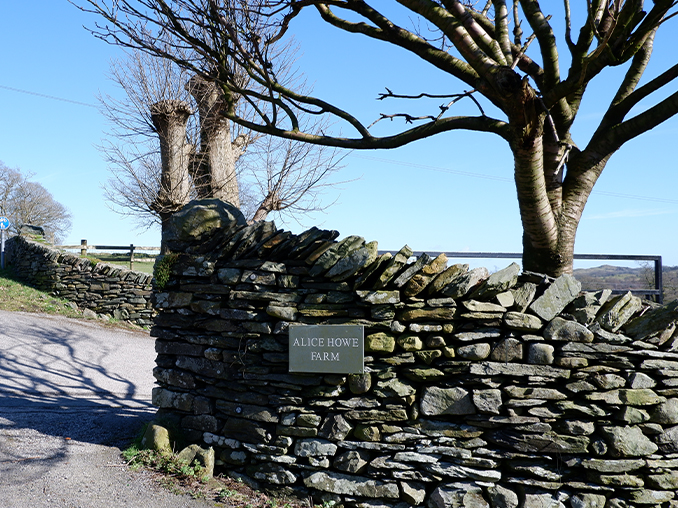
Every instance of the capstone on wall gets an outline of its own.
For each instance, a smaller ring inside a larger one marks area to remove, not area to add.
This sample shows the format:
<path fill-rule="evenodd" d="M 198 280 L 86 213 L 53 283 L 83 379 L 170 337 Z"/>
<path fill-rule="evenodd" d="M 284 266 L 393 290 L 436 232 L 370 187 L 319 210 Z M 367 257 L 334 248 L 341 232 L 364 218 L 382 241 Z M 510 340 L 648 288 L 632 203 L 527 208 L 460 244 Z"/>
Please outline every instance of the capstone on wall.
<path fill-rule="evenodd" d="M 346 506 L 370 508 L 393 506 L 464 507 L 675 507 L 678 481 L 678 301 L 661 308 L 629 294 L 614 296 L 608 290 L 582 294 L 579 283 L 568 274 L 556 279 L 520 271 L 516 264 L 492 274 L 424 255 L 412 261 L 408 246 L 394 256 L 377 254 L 377 244 L 352 235 L 337 242 L 337 232 L 313 228 L 299 235 L 276 229 L 270 221 L 247 225 L 237 211 L 217 201 L 197 202 L 178 213 L 166 238 L 175 255 L 168 283 L 155 294 L 157 351 L 155 405 L 176 416 L 192 441 L 214 447 L 221 467 L 261 486 L 281 488 Z M 357 324 L 365 327 L 365 373 L 349 375 L 288 373 L 288 331 L 291 324 Z"/>
<path fill-rule="evenodd" d="M 37 288 L 73 302 L 80 308 L 100 315 L 104 315 L 143 326 L 150 326 L 155 312 L 151 305 L 152 276 L 144 273 L 127 270 L 119 266 L 105 263 L 95 263 L 90 260 L 54 248 L 48 245 L 24 236 L 14 236 L 6 242 L 7 261 L 17 276 Z"/>

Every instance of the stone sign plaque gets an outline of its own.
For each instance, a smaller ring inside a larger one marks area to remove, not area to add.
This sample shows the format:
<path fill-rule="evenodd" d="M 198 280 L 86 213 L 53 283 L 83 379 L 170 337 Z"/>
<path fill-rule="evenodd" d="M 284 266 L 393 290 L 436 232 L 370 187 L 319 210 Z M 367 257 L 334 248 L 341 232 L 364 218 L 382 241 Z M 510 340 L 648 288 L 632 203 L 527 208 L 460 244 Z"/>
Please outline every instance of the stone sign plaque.
<path fill-rule="evenodd" d="M 289 327 L 289 372 L 328 373 L 347 374 L 364 373 L 364 327 L 357 325 L 294 325 Z"/>

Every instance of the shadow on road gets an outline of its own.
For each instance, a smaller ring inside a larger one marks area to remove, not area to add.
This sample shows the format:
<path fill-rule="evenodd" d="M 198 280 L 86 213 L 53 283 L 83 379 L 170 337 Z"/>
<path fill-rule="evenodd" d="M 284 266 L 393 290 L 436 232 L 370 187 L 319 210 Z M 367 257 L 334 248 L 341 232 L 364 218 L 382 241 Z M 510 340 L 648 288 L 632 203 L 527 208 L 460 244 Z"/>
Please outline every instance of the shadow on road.
<path fill-rule="evenodd" d="M 0 484 L 10 484 L 15 481 L 27 481 L 26 472 L 31 477 L 43 474 L 57 463 L 65 461 L 85 443 L 121 447 L 129 443 L 145 422 L 151 420 L 156 410 L 149 401 L 153 384 L 152 371 L 155 357 L 154 342 L 146 333 L 104 328 L 92 323 L 19 313 L 0 312 Z"/>

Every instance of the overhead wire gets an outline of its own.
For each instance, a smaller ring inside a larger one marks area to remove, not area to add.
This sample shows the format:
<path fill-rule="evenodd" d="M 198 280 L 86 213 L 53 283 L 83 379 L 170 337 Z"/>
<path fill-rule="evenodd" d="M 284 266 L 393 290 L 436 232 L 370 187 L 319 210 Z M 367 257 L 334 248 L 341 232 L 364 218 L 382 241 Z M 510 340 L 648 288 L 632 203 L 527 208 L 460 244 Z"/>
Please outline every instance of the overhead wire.
<path fill-rule="evenodd" d="M 360 154 L 353 151 L 350 156 L 363 159 L 421 169 L 481 179 L 506 182 L 513 182 L 513 179 L 509 178 L 475 172 L 464 171 L 441 167 L 391 159 Z M 640 200 L 661 203 L 674 204 L 678 204 L 678 200 L 658 197 L 653 197 L 594 190 L 592 194 L 628 199 Z M 0 84 L 0 88 L 3 89 L 35 96 L 98 109 L 98 105 L 88 103 L 40 93 Z"/>
<path fill-rule="evenodd" d="M 363 159 L 421 169 L 438 172 L 453 174 L 475 178 L 482 179 L 513 183 L 515 181 L 510 178 L 474 172 L 463 171 L 447 168 L 397 160 L 367 155 L 353 151 L 349 156 Z M 666 198 L 645 196 L 611 192 L 598 190 L 594 190 L 592 194 L 628 199 L 632 199 L 671 204 L 678 204 L 678 200 Z"/>

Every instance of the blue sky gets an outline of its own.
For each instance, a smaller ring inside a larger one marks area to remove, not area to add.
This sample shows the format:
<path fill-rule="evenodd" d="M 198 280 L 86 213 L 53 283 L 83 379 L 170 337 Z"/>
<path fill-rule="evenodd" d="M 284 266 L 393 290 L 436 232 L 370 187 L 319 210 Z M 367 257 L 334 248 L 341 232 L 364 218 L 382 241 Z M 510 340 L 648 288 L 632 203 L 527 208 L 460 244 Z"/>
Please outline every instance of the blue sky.
<path fill-rule="evenodd" d="M 94 18 L 82 13 L 65 0 L 33 0 L 26 2 L 3 2 L 0 6 L 0 161 L 30 173 L 73 213 L 73 227 L 66 243 L 79 243 L 83 237 L 93 244 L 159 245 L 159 231 L 135 229 L 134 222 L 108 210 L 101 187 L 109 177 L 106 164 L 96 146 L 103 140 L 107 126 L 97 109 L 97 93 L 119 94 L 107 76 L 110 59 L 122 56 L 121 50 L 95 39 L 82 26 L 92 26 Z M 336 180 L 351 180 L 324 194 L 324 203 L 337 202 L 323 213 L 302 219 L 300 223 L 276 220 L 277 226 L 297 232 L 314 225 L 379 241 L 380 249 L 395 250 L 407 244 L 416 250 L 520 252 L 521 230 L 512 176 L 512 161 L 506 143 L 487 133 L 447 133 L 395 150 L 353 152 L 347 156 Z M 576 253 L 663 255 L 665 265 L 678 265 L 678 237 L 675 225 L 678 215 L 678 175 L 673 151 L 678 134 L 678 122 L 675 118 L 622 148 L 611 160 L 590 199 L 579 228 Z M 460 92 L 463 86 L 397 51 L 359 37 L 321 29 L 308 20 L 299 30 L 300 55 L 298 63 L 319 96 L 328 96 L 359 111 L 367 124 L 381 113 L 401 112 L 403 105 L 373 100 L 386 86 L 399 93 Z M 615 81 L 613 71 L 608 79 L 602 80 L 584 103 L 574 139 L 583 146 L 609 99 L 607 86 Z M 672 58 L 668 46 L 676 46 L 675 30 L 657 41 L 657 65 L 650 73 L 665 67 Z M 484 262 L 491 269 L 509 264 L 503 259 Z M 43 95 L 75 101 L 54 100 Z"/>

